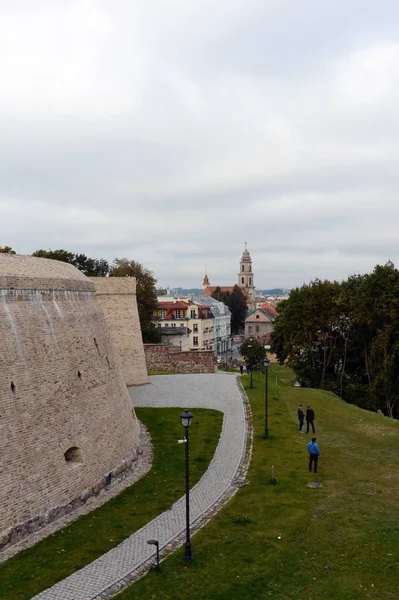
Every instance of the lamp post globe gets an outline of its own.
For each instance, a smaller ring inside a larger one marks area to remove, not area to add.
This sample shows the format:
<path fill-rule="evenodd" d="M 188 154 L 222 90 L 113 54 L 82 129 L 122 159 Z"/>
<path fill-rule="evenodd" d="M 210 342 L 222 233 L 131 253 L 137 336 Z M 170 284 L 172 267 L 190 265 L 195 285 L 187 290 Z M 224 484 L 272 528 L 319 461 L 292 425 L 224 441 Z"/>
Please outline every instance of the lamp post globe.
<path fill-rule="evenodd" d="M 193 416 L 191 412 L 186 409 L 180 415 L 180 421 L 185 430 L 185 478 L 186 512 L 186 531 L 185 554 L 184 559 L 189 561 L 193 559 L 192 554 L 190 531 L 190 514 L 189 491 L 189 428 L 191 424 Z"/>

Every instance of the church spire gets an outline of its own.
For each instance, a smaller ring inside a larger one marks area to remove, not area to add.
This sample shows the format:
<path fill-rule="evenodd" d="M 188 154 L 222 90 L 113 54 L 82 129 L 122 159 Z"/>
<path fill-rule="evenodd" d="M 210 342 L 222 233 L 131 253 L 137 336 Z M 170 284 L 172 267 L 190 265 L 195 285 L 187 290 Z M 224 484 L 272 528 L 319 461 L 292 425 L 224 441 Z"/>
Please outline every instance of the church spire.
<path fill-rule="evenodd" d="M 207 270 L 205 270 L 205 274 L 202 285 L 202 289 L 203 289 L 209 286 L 210 284 L 207 272 Z"/>

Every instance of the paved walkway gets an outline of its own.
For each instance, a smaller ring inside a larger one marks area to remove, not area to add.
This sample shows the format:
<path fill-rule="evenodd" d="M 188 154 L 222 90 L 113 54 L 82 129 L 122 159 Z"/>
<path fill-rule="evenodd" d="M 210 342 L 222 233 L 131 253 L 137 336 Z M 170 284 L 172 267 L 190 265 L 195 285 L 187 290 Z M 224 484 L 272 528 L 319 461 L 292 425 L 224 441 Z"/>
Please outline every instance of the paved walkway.
<path fill-rule="evenodd" d="M 150 385 L 130 389 L 135 406 L 172 407 L 190 408 L 195 416 L 195 408 L 212 408 L 224 412 L 222 433 L 214 456 L 207 471 L 190 493 L 190 514 L 192 531 L 204 524 L 235 491 L 242 481 L 246 451 L 246 414 L 244 398 L 234 375 L 217 373 L 204 375 L 175 375 L 150 377 Z M 98 600 L 110 597 L 150 567 L 154 556 L 154 547 L 147 544 L 147 539 L 158 539 L 162 555 L 185 543 L 185 498 L 183 497 L 171 507 L 116 547 L 95 561 L 54 586 L 35 596 L 35 600 Z M 192 550 L 195 556 L 195 540 Z"/>

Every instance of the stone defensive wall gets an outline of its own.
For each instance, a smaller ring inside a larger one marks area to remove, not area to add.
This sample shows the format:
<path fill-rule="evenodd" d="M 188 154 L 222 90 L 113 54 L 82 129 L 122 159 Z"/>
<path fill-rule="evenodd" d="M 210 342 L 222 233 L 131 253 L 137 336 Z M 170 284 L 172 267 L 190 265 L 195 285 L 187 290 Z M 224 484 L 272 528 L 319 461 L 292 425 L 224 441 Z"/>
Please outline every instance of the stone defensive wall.
<path fill-rule="evenodd" d="M 133 469 L 139 451 L 139 427 L 131 406 L 131 401 L 109 335 L 104 315 L 96 299 L 93 283 L 72 265 L 37 257 L 0 254 L 0 514 L 0 548 L 19 539 L 81 504 L 111 482 L 114 476 L 128 469 Z"/>
<path fill-rule="evenodd" d="M 175 373 L 214 373 L 215 369 L 215 354 L 211 351 L 187 352 L 181 351 L 172 347 L 154 344 L 144 344 L 145 355 L 148 369 L 153 370 L 167 371 Z"/>
<path fill-rule="evenodd" d="M 90 278 L 94 285 L 98 301 L 104 313 L 111 339 L 119 361 L 125 381 L 127 385 L 140 385 L 148 383 L 148 376 L 138 311 L 136 295 L 136 277 L 107 277 L 105 278 Z"/>

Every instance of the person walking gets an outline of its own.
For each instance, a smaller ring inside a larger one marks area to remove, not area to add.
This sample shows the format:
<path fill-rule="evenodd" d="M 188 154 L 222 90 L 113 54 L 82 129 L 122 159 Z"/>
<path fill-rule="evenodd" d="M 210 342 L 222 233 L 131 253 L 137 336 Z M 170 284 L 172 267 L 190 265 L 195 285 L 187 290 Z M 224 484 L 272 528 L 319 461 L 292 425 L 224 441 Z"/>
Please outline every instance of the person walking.
<path fill-rule="evenodd" d="M 312 464 L 314 464 L 314 473 L 317 473 L 317 468 L 318 460 L 320 453 L 320 451 L 317 443 L 316 442 L 316 437 L 313 437 L 311 442 L 309 442 L 307 446 L 309 454 L 309 472 L 313 471 L 312 470 Z"/>
<path fill-rule="evenodd" d="M 299 428 L 298 432 L 300 433 L 304 433 L 302 430 L 304 422 L 305 415 L 302 404 L 301 403 L 298 407 L 297 411 L 299 424 Z"/>
<path fill-rule="evenodd" d="M 306 433 L 309 433 L 309 428 L 311 424 L 313 434 L 315 434 L 315 425 L 314 427 L 315 415 L 314 410 L 309 406 L 307 406 L 306 413 L 306 417 L 307 429 Z"/>
<path fill-rule="evenodd" d="M 243 366 L 241 363 L 239 369 L 240 367 L 240 374 L 243 375 Z"/>

